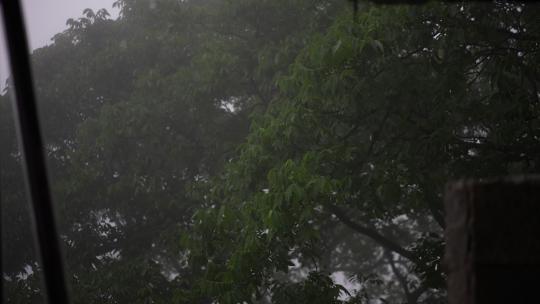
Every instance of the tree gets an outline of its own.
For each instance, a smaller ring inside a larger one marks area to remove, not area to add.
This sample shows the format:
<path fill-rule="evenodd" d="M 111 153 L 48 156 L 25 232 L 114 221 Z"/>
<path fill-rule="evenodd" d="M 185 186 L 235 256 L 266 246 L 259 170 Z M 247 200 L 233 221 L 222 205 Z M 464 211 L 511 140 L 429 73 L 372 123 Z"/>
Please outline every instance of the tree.
<path fill-rule="evenodd" d="M 444 303 L 444 274 L 441 270 L 443 216 L 440 202 L 444 183 L 452 178 L 538 172 L 538 14 L 533 7 L 501 1 L 491 5 L 440 4 L 388 7 L 362 5 L 355 15 L 345 1 L 274 1 L 244 0 L 231 2 L 214 0 L 166 1 L 123 0 L 115 3 L 121 10 L 118 20 L 110 20 L 106 11 L 85 10 L 81 18 L 67 20 L 68 29 L 54 37 L 53 44 L 32 53 L 52 180 L 74 303 L 268 303 L 365 303 L 373 299 L 390 303 Z M 8 215 L 6 240 L 10 266 L 4 275 L 10 303 L 39 301 L 39 266 L 31 252 L 22 185 L 16 144 L 11 135 L 1 153 L 2 203 Z M 4 134 L 13 134 L 6 95 L 0 99 L 0 121 Z M 24 267 L 30 267 L 34 275 L 16 276 Z"/>
<path fill-rule="evenodd" d="M 123 303 L 170 302 L 172 298 L 182 298 L 183 289 L 189 289 L 194 270 L 186 267 L 178 234 L 189 226 L 192 213 L 200 203 L 190 195 L 191 182 L 215 175 L 248 131 L 250 113 L 264 110 L 277 91 L 274 80 L 277 74 L 284 73 L 304 42 L 299 38 L 329 22 L 328 16 L 320 11 L 319 2 L 299 1 L 293 4 L 286 1 L 243 1 L 235 4 L 217 1 L 162 1 L 150 6 L 148 1 L 120 1 L 115 4 L 122 9 L 119 20 L 109 20 L 106 11 L 85 10 L 83 18 L 67 20 L 68 29 L 54 37 L 53 45 L 34 51 L 32 56 L 52 178 L 53 195 L 59 213 L 61 237 L 65 244 L 67 265 L 74 303 Z M 22 281 L 13 279 L 25 264 L 35 265 L 32 257 L 21 256 L 13 260 L 13 269 L 8 274 L 14 285 Z M 19 295 L 23 299 L 38 290 L 39 281 Z M 13 252 L 28 242 L 26 238 L 13 243 Z M 6 155 L 7 162 L 18 162 L 10 156 L 12 149 Z M 328 4 L 324 10 L 330 14 L 333 5 Z M 12 225 L 25 226 L 25 222 L 20 221 Z M 21 189 L 10 189 L 23 196 Z"/>
<path fill-rule="evenodd" d="M 539 24 L 534 10 L 519 4 L 497 3 L 487 10 L 479 5 L 427 5 L 423 7 L 363 7 L 355 20 L 341 17 L 323 34 L 314 36 L 292 65 L 289 74 L 279 79 L 280 94 L 268 111 L 253 123 L 247 141 L 222 175 L 209 182 L 201 182 L 202 193 L 209 193 L 203 209 L 195 216 L 195 231 L 190 237 L 191 261 L 205 269 L 198 292 L 211 295 L 221 303 L 251 302 L 255 299 L 294 299 L 288 293 L 292 289 L 304 298 L 335 296 L 340 287 L 323 279 L 316 281 L 320 288 L 284 288 L 283 275 L 299 269 L 313 272 L 304 284 L 313 284 L 312 278 L 343 271 L 354 278 L 364 278 L 373 273 L 393 279 L 379 282 L 386 290 L 366 289 L 363 284 L 350 298 L 350 303 L 372 297 L 390 302 L 425 303 L 444 301 L 444 275 L 441 270 L 443 217 L 440 202 L 445 181 L 455 178 L 537 172 L 536 150 L 539 144 L 536 135 L 538 89 L 538 38 L 535 34 Z"/>

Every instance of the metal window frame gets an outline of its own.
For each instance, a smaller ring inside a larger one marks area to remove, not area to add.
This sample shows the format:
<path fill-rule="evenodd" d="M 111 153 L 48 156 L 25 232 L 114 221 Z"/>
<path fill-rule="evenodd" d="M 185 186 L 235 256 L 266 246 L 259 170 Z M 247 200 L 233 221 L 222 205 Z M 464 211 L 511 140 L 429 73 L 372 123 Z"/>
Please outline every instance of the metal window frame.
<path fill-rule="evenodd" d="M 34 232 L 43 272 L 47 302 L 57 304 L 69 304 L 63 260 L 54 213 L 47 172 L 45 154 L 38 116 L 38 111 L 31 70 L 30 53 L 27 41 L 26 32 L 20 0 L 0 0 L 0 8 L 2 12 L 10 68 L 15 94 L 14 111 L 19 143 L 22 151 L 24 174 L 28 195 L 30 201 Z"/>

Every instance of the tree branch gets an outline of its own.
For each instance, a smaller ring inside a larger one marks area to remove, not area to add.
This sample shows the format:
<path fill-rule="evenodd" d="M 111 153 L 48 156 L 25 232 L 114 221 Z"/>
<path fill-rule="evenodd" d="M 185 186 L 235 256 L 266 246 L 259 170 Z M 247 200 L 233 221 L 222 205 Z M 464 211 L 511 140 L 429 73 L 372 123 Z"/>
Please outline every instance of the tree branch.
<path fill-rule="evenodd" d="M 347 216 L 345 212 L 335 205 L 330 204 L 326 206 L 342 223 L 359 233 L 364 235 L 370 238 L 384 248 L 390 251 L 394 252 L 415 263 L 420 264 L 421 262 L 415 255 L 414 253 L 406 249 L 382 235 L 375 230 L 366 226 L 357 223 L 352 220 Z"/>
<path fill-rule="evenodd" d="M 392 253 L 385 251 L 385 255 L 388 262 L 392 270 L 403 290 L 408 303 L 408 304 L 412 304 L 416 303 L 416 299 L 410 297 L 412 295 L 408 286 L 407 280 L 405 276 L 400 273 L 395 264 L 395 262 L 393 258 Z"/>

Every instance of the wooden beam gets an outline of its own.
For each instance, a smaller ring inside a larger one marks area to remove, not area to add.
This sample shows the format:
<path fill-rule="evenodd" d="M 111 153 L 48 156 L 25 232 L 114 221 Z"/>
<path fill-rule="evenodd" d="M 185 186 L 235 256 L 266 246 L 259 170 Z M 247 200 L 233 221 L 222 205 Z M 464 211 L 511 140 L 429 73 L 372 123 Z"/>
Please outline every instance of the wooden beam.
<path fill-rule="evenodd" d="M 445 204 L 447 225 L 445 234 L 446 240 L 445 264 L 448 274 L 448 295 L 450 304 L 540 303 L 540 296 L 537 290 L 540 279 L 540 178 L 536 176 L 529 176 L 480 181 L 461 181 L 450 184 L 446 191 Z"/>

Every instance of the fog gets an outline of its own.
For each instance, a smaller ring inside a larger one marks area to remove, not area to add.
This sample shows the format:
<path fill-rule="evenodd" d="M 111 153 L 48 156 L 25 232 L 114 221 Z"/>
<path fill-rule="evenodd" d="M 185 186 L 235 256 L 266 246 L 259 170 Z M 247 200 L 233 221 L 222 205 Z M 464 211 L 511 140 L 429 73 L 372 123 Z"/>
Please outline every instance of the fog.
<path fill-rule="evenodd" d="M 122 15 L 111 9 L 112 1 L 28 1 L 24 1 L 39 113 L 52 198 L 73 303 L 106 304 L 151 303 L 258 303 L 263 304 L 318 303 L 327 304 L 378 303 L 446 304 L 446 275 L 443 269 L 445 216 L 442 200 L 446 183 L 455 179 L 540 173 L 540 16 L 538 7 L 503 0 L 490 3 L 431 2 L 427 5 L 381 6 L 365 1 L 356 10 L 348 0 L 121 0 Z M 9 95 L 0 95 L 0 174 L 5 303 L 41 303 L 43 289 L 39 259 L 32 246 L 33 234 L 21 167 L 24 158 L 19 151 Z M 4 50 L 0 78 L 8 76 Z M 109 19 L 100 9 L 107 8 L 113 16 Z M 80 18 L 85 8 L 93 9 Z"/>

